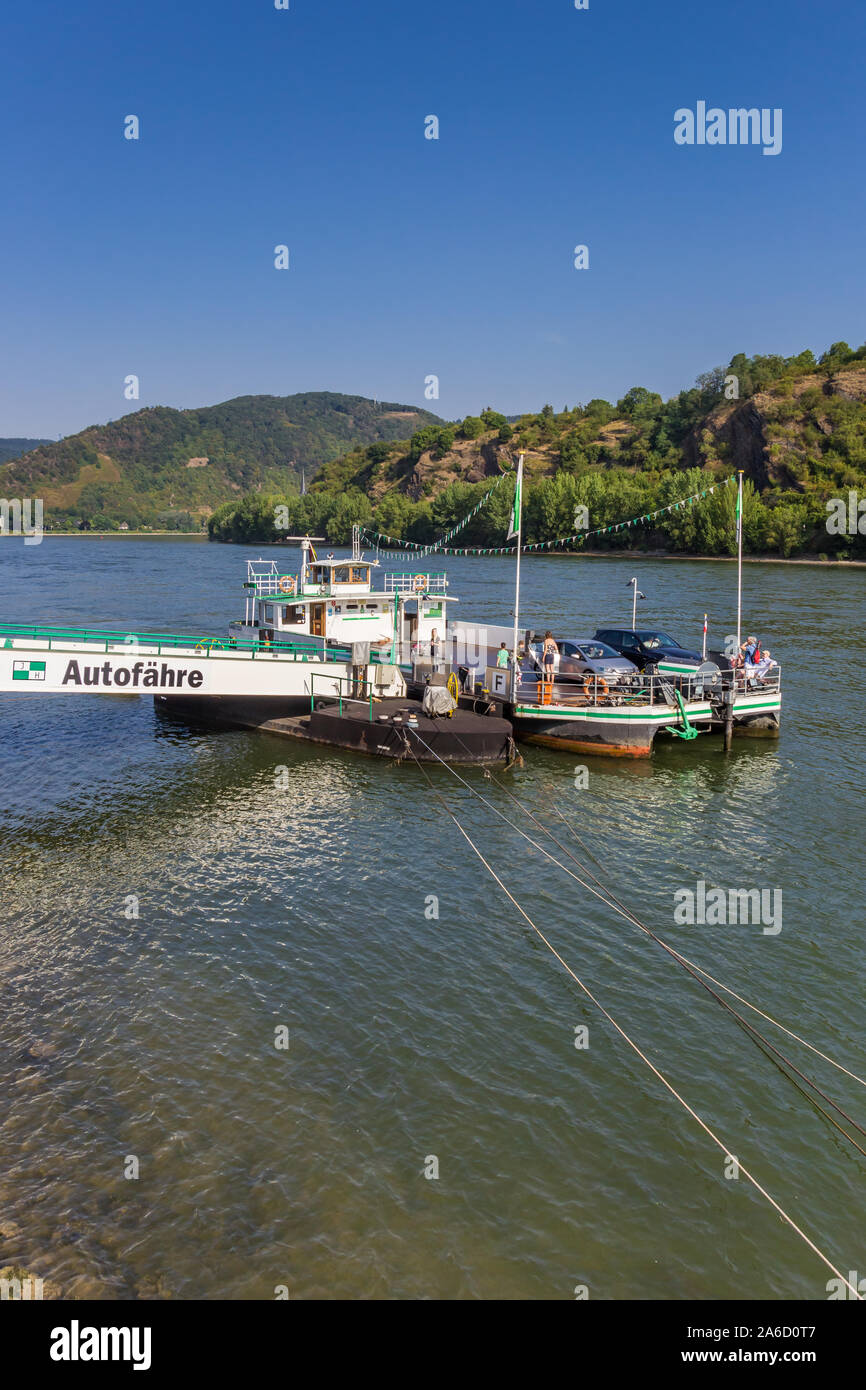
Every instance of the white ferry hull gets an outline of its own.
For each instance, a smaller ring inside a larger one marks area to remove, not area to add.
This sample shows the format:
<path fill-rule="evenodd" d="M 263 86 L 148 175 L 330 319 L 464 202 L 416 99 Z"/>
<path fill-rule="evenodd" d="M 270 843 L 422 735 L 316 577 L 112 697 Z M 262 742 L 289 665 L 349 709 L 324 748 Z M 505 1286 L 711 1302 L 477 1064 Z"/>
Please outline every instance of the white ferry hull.
<path fill-rule="evenodd" d="M 666 705 L 653 705 L 631 710 L 620 707 L 583 707 L 523 705 L 518 702 L 510 713 L 516 732 L 522 740 L 563 751 L 637 758 L 650 756 L 656 735 L 668 727 L 676 727 L 679 721 L 678 711 Z M 707 729 L 712 717 L 711 704 L 703 702 L 688 702 L 685 707 L 690 722 Z"/>

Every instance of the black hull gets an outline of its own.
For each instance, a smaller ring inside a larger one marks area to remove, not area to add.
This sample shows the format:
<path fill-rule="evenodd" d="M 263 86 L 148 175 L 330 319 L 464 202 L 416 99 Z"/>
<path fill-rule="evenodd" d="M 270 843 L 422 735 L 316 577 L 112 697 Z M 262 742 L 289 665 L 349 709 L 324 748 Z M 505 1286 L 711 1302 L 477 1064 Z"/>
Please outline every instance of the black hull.
<path fill-rule="evenodd" d="M 423 713 L 420 702 L 405 698 L 378 700 L 373 705 L 374 716 L 371 721 L 367 702 L 344 703 L 342 712 L 336 703 L 310 712 L 310 698 L 238 697 L 158 697 L 154 701 L 159 713 L 212 727 L 244 727 L 297 740 L 399 760 L 469 764 L 492 764 L 507 761 L 513 749 L 512 726 L 506 719 L 459 709 L 449 718 L 429 718 Z M 411 709 L 416 721 L 410 726 L 406 717 Z"/>
<path fill-rule="evenodd" d="M 183 696 L 159 695 L 154 697 L 158 710 L 169 715 L 201 723 L 258 727 L 271 720 L 310 713 L 310 696 Z"/>

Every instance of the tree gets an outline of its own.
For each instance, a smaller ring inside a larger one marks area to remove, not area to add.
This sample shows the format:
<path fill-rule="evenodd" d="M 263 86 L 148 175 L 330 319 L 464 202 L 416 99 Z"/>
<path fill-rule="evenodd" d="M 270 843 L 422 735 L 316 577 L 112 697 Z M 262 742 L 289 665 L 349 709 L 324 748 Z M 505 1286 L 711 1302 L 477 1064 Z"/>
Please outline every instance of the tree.
<path fill-rule="evenodd" d="M 642 420 L 652 418 L 658 414 L 663 404 L 661 396 L 642 387 L 632 387 L 617 404 L 618 411 L 631 419 Z"/>

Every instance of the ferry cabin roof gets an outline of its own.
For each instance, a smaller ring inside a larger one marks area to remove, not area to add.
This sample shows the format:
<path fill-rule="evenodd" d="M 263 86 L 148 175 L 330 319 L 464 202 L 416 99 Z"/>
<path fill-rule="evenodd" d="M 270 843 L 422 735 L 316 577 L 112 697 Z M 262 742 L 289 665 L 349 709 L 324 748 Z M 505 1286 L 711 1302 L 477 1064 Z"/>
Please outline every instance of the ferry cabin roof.
<path fill-rule="evenodd" d="M 447 577 L 444 573 L 421 570 L 385 574 L 382 589 L 372 589 L 373 571 L 379 564 L 356 555 L 350 559 L 331 559 L 302 563 L 298 576 L 280 573 L 275 561 L 248 561 L 247 612 L 244 622 L 231 625 L 230 632 L 253 637 L 257 628 L 269 640 L 279 640 L 278 634 L 307 635 L 341 643 L 361 641 L 427 641 L 436 629 L 440 638 L 444 636 L 447 603 L 457 601 L 446 596 Z"/>

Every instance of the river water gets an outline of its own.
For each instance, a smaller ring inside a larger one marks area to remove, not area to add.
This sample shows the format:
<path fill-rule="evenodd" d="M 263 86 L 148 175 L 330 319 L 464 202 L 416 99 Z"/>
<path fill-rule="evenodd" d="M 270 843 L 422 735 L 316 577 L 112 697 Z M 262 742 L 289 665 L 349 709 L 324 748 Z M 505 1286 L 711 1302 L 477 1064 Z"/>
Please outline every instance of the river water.
<path fill-rule="evenodd" d="M 837 1266 L 866 1275 L 862 1197 L 866 1162 L 758 1044 L 658 947 L 549 862 L 445 770 L 421 771 L 245 731 L 205 732 L 158 716 L 149 698 L 0 695 L 3 891 L 0 918 L 0 1264 L 23 1264 L 77 1297 L 275 1298 L 494 1298 L 639 1298 L 825 1299 L 830 1272 L 731 1164 L 592 1005 L 489 876 L 445 810 L 445 802 L 562 957 L 739 1159 Z M 726 757 L 717 736 L 658 745 L 651 762 L 633 765 L 530 748 L 504 785 L 554 825 L 557 807 L 597 858 L 616 893 L 669 943 L 860 1075 L 865 1076 L 862 913 L 863 570 L 751 564 L 745 567 L 744 630 L 755 630 L 784 665 L 782 738 L 738 741 Z M 0 544 L 0 590 L 5 620 L 214 634 L 242 612 L 245 560 L 259 552 L 192 541 L 47 537 L 41 545 Z M 630 615 L 632 573 L 648 597 L 640 614 L 693 646 L 709 611 L 711 646 L 734 629 L 735 567 L 712 562 L 533 557 L 524 564 L 521 618 L 577 637 Z M 675 892 L 698 883 L 781 893 L 782 929 L 675 922 Z M 509 622 L 514 567 L 507 559 L 444 560 L 462 616 Z M 767 1025 L 767 1036 L 863 1124 L 864 1088 Z M 499 785 L 475 769 L 465 779 L 494 805 L 533 830 Z"/>

